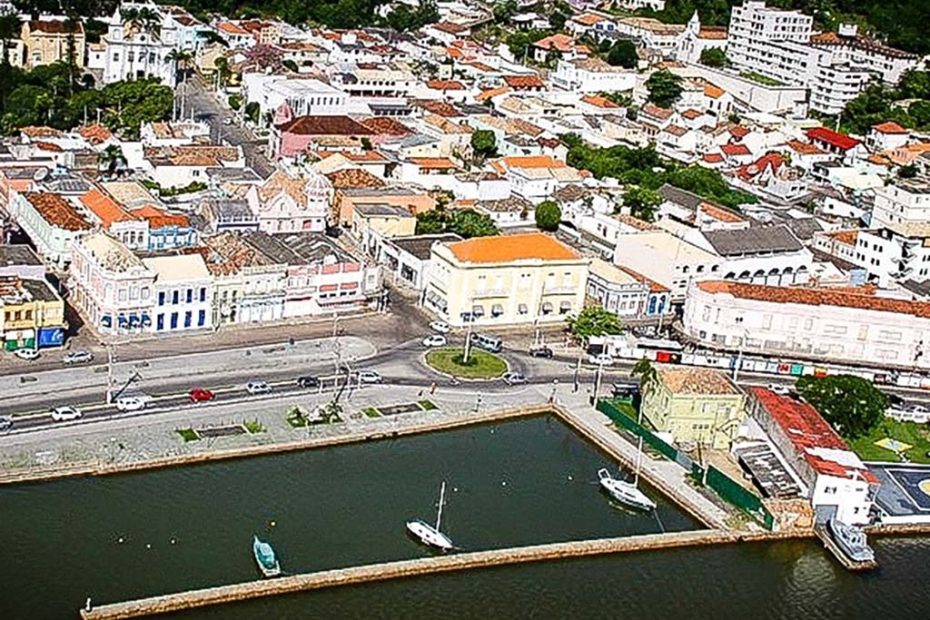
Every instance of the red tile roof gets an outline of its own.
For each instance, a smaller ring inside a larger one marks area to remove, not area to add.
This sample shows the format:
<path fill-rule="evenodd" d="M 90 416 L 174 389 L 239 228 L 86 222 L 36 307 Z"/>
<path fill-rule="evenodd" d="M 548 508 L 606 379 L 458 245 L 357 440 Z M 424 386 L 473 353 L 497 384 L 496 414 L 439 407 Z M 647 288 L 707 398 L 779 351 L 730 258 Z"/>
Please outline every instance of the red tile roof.
<path fill-rule="evenodd" d="M 671 118 L 673 114 L 673 110 L 665 108 L 663 108 L 651 103 L 647 103 L 641 110 L 641 113 L 651 117 L 663 120 L 667 120 Z"/>
<path fill-rule="evenodd" d="M 538 232 L 529 233 L 475 238 L 463 241 L 451 243 L 447 246 L 459 261 L 475 263 L 490 263 L 509 262 L 521 260 L 576 260 L 582 257 L 571 248 L 554 237 Z"/>
<path fill-rule="evenodd" d="M 39 192 L 26 192 L 23 196 L 44 219 L 55 227 L 70 231 L 76 231 L 89 230 L 93 228 L 90 222 L 69 202 L 60 195 L 55 193 Z"/>
<path fill-rule="evenodd" d="M 544 84 L 538 75 L 508 75 L 503 78 L 507 86 L 516 90 L 526 89 L 543 88 Z"/>
<path fill-rule="evenodd" d="M 593 95 L 585 95 L 581 97 L 581 101 L 590 105 L 601 108 L 605 108 L 616 109 L 621 107 L 605 97 Z"/>
<path fill-rule="evenodd" d="M 728 156 L 734 157 L 735 156 L 742 156 L 751 155 L 751 152 L 745 144 L 726 144 L 721 147 L 721 151 Z"/>
<path fill-rule="evenodd" d="M 360 136 L 373 135 L 373 130 L 347 116 L 300 116 L 280 126 L 281 133 L 287 133 L 303 135 L 321 135 Z"/>
<path fill-rule="evenodd" d="M 395 119 L 388 117 L 371 117 L 359 121 L 366 127 L 376 134 L 395 136 L 405 136 L 413 133 L 411 129 L 401 122 Z"/>
<path fill-rule="evenodd" d="M 790 148 L 799 154 L 804 155 L 812 155 L 825 154 L 826 152 L 814 145 L 799 141 L 800 140 L 790 140 L 785 144 Z"/>
<path fill-rule="evenodd" d="M 852 454 L 845 442 L 810 404 L 796 400 L 792 397 L 778 395 L 763 387 L 753 386 L 748 388 L 750 393 L 782 429 L 797 451 L 814 471 L 820 474 L 848 478 L 861 478 L 872 484 L 878 483 L 878 479 L 863 465 L 858 467 L 850 463 L 855 461 L 862 462 L 857 457 L 845 459 L 845 464 L 830 458 L 830 451 L 840 451 Z"/>
<path fill-rule="evenodd" d="M 846 151 L 858 146 L 861 142 L 858 140 L 847 135 L 839 133 L 824 127 L 817 127 L 807 131 L 806 134 L 809 139 L 831 145 L 841 150 Z"/>
<path fill-rule="evenodd" d="M 738 169 L 736 174 L 744 181 L 748 181 L 754 178 L 769 168 L 775 171 L 785 164 L 785 159 L 780 153 L 770 153 L 761 157 L 755 161 Z"/>
<path fill-rule="evenodd" d="M 429 89 L 440 90 L 465 90 L 465 86 L 460 82 L 456 80 L 427 80 L 426 85 Z"/>
<path fill-rule="evenodd" d="M 731 135 L 737 139 L 741 139 L 751 133 L 750 129 L 744 126 L 740 125 L 731 125 L 728 129 Z"/>
<path fill-rule="evenodd" d="M 103 228 L 108 230 L 113 223 L 117 222 L 133 220 L 138 220 L 139 218 L 126 211 L 122 206 L 107 195 L 95 188 L 87 192 L 80 197 L 80 202 L 100 220 Z"/>
<path fill-rule="evenodd" d="M 722 155 L 718 153 L 707 153 L 703 155 L 703 161 L 712 164 L 721 163 L 725 160 Z"/>
<path fill-rule="evenodd" d="M 798 287 L 782 287 L 717 280 L 700 281 L 695 285 L 702 291 L 713 294 L 729 294 L 736 298 L 781 304 L 795 304 L 817 306 L 832 306 L 879 312 L 888 312 L 909 315 L 921 318 L 930 318 L 930 302 L 911 301 L 871 295 L 866 291 L 859 292 L 842 289 Z"/>
<path fill-rule="evenodd" d="M 879 133 L 890 134 L 910 134 L 909 130 L 903 127 L 897 123 L 892 121 L 890 121 L 877 124 L 872 126 L 872 129 Z"/>
<path fill-rule="evenodd" d="M 169 213 L 152 205 L 147 205 L 132 212 L 135 216 L 148 220 L 151 229 L 156 229 L 170 226 L 187 227 L 190 225 L 189 219 L 186 215 Z"/>

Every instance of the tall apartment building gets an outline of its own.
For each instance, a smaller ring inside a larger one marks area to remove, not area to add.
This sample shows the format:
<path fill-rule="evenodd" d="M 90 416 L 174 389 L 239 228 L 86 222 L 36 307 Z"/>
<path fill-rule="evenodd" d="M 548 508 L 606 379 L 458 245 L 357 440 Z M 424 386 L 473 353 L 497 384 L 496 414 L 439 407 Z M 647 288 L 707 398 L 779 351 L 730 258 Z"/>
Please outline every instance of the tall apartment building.
<path fill-rule="evenodd" d="M 779 41 L 791 41 L 799 43 L 806 43 L 811 39 L 813 18 L 796 11 L 787 11 L 767 7 L 764 1 L 752 0 L 733 7 L 728 32 L 727 54 L 730 61 L 739 66 L 751 67 L 769 65 L 772 57 L 769 43 Z"/>

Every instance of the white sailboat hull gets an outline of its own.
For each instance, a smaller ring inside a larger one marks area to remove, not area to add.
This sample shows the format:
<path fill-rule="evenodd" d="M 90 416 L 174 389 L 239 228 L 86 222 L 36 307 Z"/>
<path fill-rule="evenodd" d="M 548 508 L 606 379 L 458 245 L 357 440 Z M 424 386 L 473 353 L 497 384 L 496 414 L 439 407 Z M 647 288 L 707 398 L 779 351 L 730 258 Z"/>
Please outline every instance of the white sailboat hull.
<path fill-rule="evenodd" d="M 606 492 L 615 500 L 623 504 L 636 509 L 648 511 L 656 508 L 655 502 L 638 489 L 636 484 L 613 478 L 605 469 L 601 469 L 598 473 L 599 481 L 601 488 Z"/>
<path fill-rule="evenodd" d="M 406 523 L 406 528 L 409 533 L 423 544 L 443 551 L 449 551 L 454 549 L 454 545 L 448 536 L 439 531 L 433 526 L 426 523 L 420 520 L 413 520 Z"/>

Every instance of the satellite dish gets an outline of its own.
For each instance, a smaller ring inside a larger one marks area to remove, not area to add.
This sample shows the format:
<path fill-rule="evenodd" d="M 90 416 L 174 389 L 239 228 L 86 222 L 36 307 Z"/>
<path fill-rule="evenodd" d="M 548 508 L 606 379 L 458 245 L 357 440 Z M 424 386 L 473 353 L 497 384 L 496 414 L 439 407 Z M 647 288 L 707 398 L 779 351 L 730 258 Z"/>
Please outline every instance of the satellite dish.
<path fill-rule="evenodd" d="M 48 177 L 49 172 L 47 168 L 40 168 L 35 172 L 33 176 L 33 181 L 40 182 L 44 180 Z"/>

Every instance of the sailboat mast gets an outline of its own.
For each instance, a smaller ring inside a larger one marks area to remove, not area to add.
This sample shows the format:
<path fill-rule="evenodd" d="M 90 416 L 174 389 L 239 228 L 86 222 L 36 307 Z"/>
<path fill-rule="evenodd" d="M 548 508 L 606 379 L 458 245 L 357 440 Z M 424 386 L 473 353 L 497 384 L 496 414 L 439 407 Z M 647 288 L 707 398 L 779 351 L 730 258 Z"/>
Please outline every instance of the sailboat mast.
<path fill-rule="evenodd" d="M 637 456 L 636 466 L 634 474 L 634 486 L 638 486 L 638 479 L 639 479 L 642 457 L 643 437 L 639 436 L 639 442 Z"/>
<path fill-rule="evenodd" d="M 441 490 L 437 516 L 436 527 L 436 531 L 439 532 L 440 531 L 442 512 L 444 500 L 444 493 L 446 484 L 444 480 L 441 486 Z"/>

